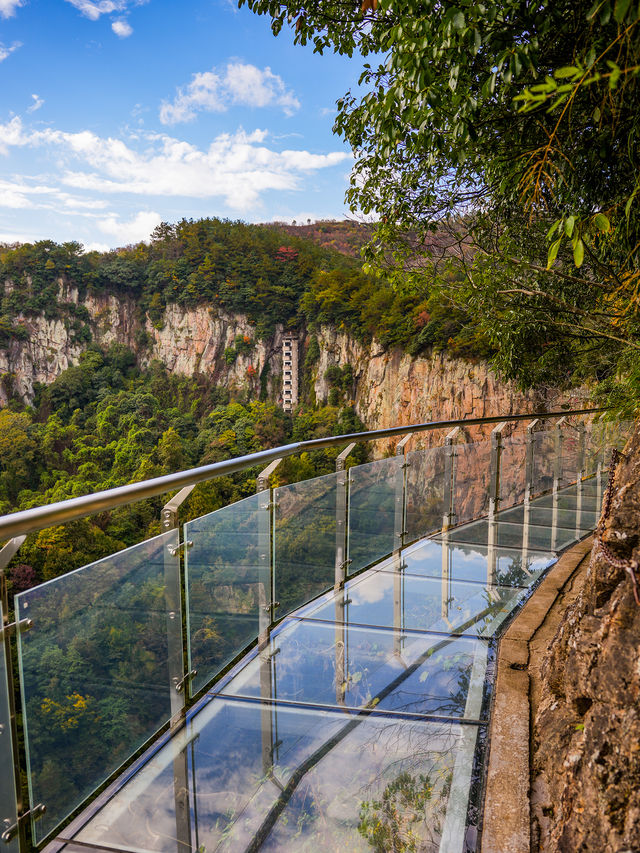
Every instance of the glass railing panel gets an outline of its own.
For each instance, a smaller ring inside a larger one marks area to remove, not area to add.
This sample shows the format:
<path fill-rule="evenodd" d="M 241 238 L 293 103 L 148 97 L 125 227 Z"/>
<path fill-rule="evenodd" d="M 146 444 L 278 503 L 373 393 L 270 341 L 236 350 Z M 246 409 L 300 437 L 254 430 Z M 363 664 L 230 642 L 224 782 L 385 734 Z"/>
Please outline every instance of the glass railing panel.
<path fill-rule="evenodd" d="M 526 521 L 535 526 L 551 526 L 555 525 L 561 528 L 569 529 L 577 525 L 581 529 L 594 529 L 597 522 L 598 515 L 594 510 L 589 511 L 581 507 L 565 508 L 541 507 L 534 504 L 527 507 L 523 506 L 513 507 L 500 514 L 500 521 L 518 524 L 522 524 Z"/>
<path fill-rule="evenodd" d="M 598 498 L 597 485 L 589 479 L 582 482 L 580 490 L 575 486 L 559 491 L 555 496 L 551 493 L 535 499 L 530 506 L 550 508 L 556 505 L 559 509 L 576 511 L 579 505 L 585 511 L 593 513 L 598 517 L 600 510 L 602 493 L 606 484 L 601 484 L 600 491 L 600 501 Z"/>
<path fill-rule="evenodd" d="M 17 825 L 17 804 L 14 769 L 16 758 L 13 753 L 9 698 L 11 687 L 9 682 L 2 637 L 0 633 L 0 769 L 0 824 L 0 833 L 9 827 Z M 10 853 L 19 853 L 19 844 L 17 834 L 9 843 L 0 843 L 1 849 Z M 3 615 L 2 602 L 0 599 L 0 631 L 3 624 Z"/>
<path fill-rule="evenodd" d="M 44 804 L 46 813 L 31 825 L 37 844 L 171 718 L 177 694 L 169 667 L 169 639 L 176 618 L 180 624 L 177 531 L 171 531 L 19 594 L 15 599 L 17 619 L 30 619 L 33 627 L 17 635 L 29 788 L 31 805 Z"/>
<path fill-rule="evenodd" d="M 345 715 L 344 711 L 325 711 L 217 697 L 146 765 L 143 777 L 129 781 L 75 837 L 80 842 L 101 847 L 158 852 L 179 849 L 239 851 L 390 851 L 394 849 L 436 851 L 463 851 L 473 755 L 480 726 L 476 725 L 395 718 L 373 714 Z M 173 764 L 184 756 L 188 763 L 188 794 L 178 802 L 189 803 L 188 834 L 175 831 L 181 820 L 174 791 Z"/>
<path fill-rule="evenodd" d="M 601 421 L 592 423 L 587 425 L 585 433 L 585 476 L 591 476 L 596 474 L 599 466 L 603 468 L 608 464 L 608 459 L 606 459 L 607 443 L 607 424 Z"/>
<path fill-rule="evenodd" d="M 495 548 L 490 552 L 487 546 L 450 543 L 446 538 L 441 541 L 427 540 L 408 549 L 402 554 L 405 573 L 438 578 L 446 578 L 484 583 L 492 580 L 500 585 L 507 586 L 527 586 L 534 582 L 557 558 L 555 553 L 531 550 Z"/>
<path fill-rule="evenodd" d="M 580 433 L 577 426 L 572 423 L 562 429 L 562 451 L 560 464 L 556 466 L 557 474 L 557 484 L 559 488 L 563 488 L 577 482 L 581 474 L 580 455 L 580 448 L 581 440 Z"/>
<path fill-rule="evenodd" d="M 455 445 L 455 475 L 453 508 L 454 512 L 454 522 L 458 524 L 487 514 L 489 510 L 491 458 L 491 441 L 482 441 L 481 442 Z"/>
<path fill-rule="evenodd" d="M 441 636 L 415 633 L 403 630 L 381 630 L 303 620 L 287 622 L 281 630 L 271 636 L 270 644 L 224 687 L 221 694 L 356 709 L 366 707 L 403 713 L 461 718 L 466 715 L 469 685 L 472 678 L 484 681 L 487 658 L 487 642 L 469 638 L 448 639 Z M 479 705 L 473 709 L 476 718 L 482 713 Z"/>
<path fill-rule="evenodd" d="M 396 546 L 395 530 L 397 498 L 402 499 L 403 457 L 396 456 L 351 468 L 349 472 L 348 547 L 349 573 L 352 573 L 390 554 Z"/>
<path fill-rule="evenodd" d="M 343 590 L 345 621 L 352 624 L 396 628 L 401 625 L 407 630 L 450 632 L 489 636 L 527 593 L 527 589 L 438 578 L 421 577 L 399 572 L 400 584 L 392 572 L 378 571 L 357 579 Z M 335 603 L 327 600 L 307 614 L 312 619 L 335 620 Z"/>
<path fill-rule="evenodd" d="M 271 601 L 269 561 L 270 535 L 269 528 L 270 518 L 269 491 L 252 496 L 189 522 L 184 525 L 187 617 L 187 639 L 189 670 L 198 672 L 190 681 L 191 696 L 195 694 L 259 635 L 261 614 L 268 620 L 268 607 Z"/>
<path fill-rule="evenodd" d="M 591 532 L 591 528 L 564 528 L 552 526 L 546 526 L 528 525 L 497 521 L 493 522 L 484 519 L 476 522 L 472 522 L 449 532 L 449 541 L 481 545 L 492 545 L 496 547 L 511 548 L 526 548 L 545 551 L 560 551 L 587 535 Z"/>
<path fill-rule="evenodd" d="M 527 438 L 524 433 L 517 433 L 502 440 L 502 446 L 500 464 L 500 496 L 499 508 L 503 509 L 520 503 L 524 500 L 526 483 L 526 460 Z"/>
<path fill-rule="evenodd" d="M 550 491 L 553 487 L 555 469 L 556 447 L 556 435 L 554 430 L 544 430 L 533 433 L 531 440 L 533 445 L 532 450 L 532 472 L 531 495 L 535 496 Z"/>
<path fill-rule="evenodd" d="M 333 586 L 335 579 L 336 547 L 336 517 L 338 488 L 344 489 L 344 473 L 335 473 L 274 489 L 275 514 L 274 553 L 274 594 L 279 606 L 276 612 L 279 617 L 285 615 Z M 344 532 L 344 518 L 340 529 Z"/>
<path fill-rule="evenodd" d="M 407 453 L 405 458 L 406 470 L 406 504 L 405 535 L 406 541 L 411 541 L 442 529 L 444 515 L 448 510 L 444 505 L 445 493 L 446 447 L 439 447 L 428 450 L 421 450 Z"/>

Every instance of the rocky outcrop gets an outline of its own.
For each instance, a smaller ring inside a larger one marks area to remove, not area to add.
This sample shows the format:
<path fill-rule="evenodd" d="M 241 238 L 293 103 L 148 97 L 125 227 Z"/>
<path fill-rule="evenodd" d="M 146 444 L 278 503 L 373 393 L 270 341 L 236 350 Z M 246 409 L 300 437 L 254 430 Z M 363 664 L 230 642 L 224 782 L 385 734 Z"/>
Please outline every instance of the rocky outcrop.
<path fill-rule="evenodd" d="M 570 402 L 579 407 L 584 393 L 578 391 L 571 395 L 544 396 L 538 392 L 520 392 L 514 383 L 502 381 L 486 362 L 451 358 L 445 351 L 414 357 L 400 350 L 385 350 L 374 341 L 370 347 L 365 347 L 345 334 L 324 326 L 318 336 L 320 355 L 315 371 L 314 391 L 317 399 L 327 399 L 330 390 L 325 377 L 329 366 L 351 364 L 354 377 L 352 392 L 357 412 L 367 426 L 377 428 L 427 421 L 514 414 L 544 409 L 561 402 Z"/>
<path fill-rule="evenodd" d="M 532 850 L 610 853 L 640 850 L 640 607 L 635 600 L 631 576 L 624 567 L 612 566 L 595 547 L 582 591 L 564 613 L 551 647 L 541 666 L 542 688 L 533 724 L 532 761 Z M 603 538 L 617 558 L 640 561 L 640 429 L 638 425 L 615 476 L 611 513 L 605 523 Z"/>
<path fill-rule="evenodd" d="M 280 356 L 282 333 L 281 328 L 267 341 L 256 340 L 254 328 L 244 316 L 215 312 L 206 306 L 186 308 L 173 304 L 168 306 L 160 322 L 154 325 L 148 317 L 141 319 L 135 301 L 113 295 L 88 296 L 79 303 L 77 291 L 60 282 L 60 303 L 82 305 L 88 313 L 91 338 L 105 348 L 114 343 L 121 344 L 134 351 L 142 368 L 155 359 L 161 361 L 169 371 L 186 375 L 201 373 L 209 374 L 222 385 L 231 389 L 246 388 L 257 395 L 260 388 L 260 378 L 267 366 L 266 388 L 269 396 L 276 399 L 280 393 Z M 32 401 L 35 383 L 49 384 L 64 370 L 77 363 L 86 342 L 78 342 L 76 332 L 66 316 L 48 319 L 43 315 L 19 314 L 14 321 L 24 327 L 27 334 L 25 340 L 12 340 L 7 348 L 0 349 L 0 374 L 11 374 L 15 392 L 26 401 Z M 234 349 L 238 337 L 243 338 L 243 347 L 230 358 L 228 351 Z M 0 386 L 0 406 L 7 403 L 6 389 Z"/>
<path fill-rule="evenodd" d="M 74 316 L 86 316 L 91 338 L 104 347 L 116 342 L 133 350 L 142 368 L 157 358 L 169 371 L 187 375 L 204 373 L 231 390 L 247 389 L 254 396 L 264 387 L 270 399 L 277 400 L 281 394 L 281 350 L 283 329 L 279 328 L 269 339 L 258 340 L 254 328 L 244 315 L 230 315 L 206 305 L 189 308 L 170 303 L 155 325 L 148 316 L 143 317 L 135 301 L 112 294 L 90 295 L 81 300 L 76 289 L 60 282 L 59 303 L 76 307 L 76 313 L 48 319 L 43 315 L 18 315 L 15 321 L 25 327 L 24 340 L 12 340 L 7 349 L 0 349 L 0 374 L 11 374 L 15 391 L 26 401 L 33 399 L 35 383 L 51 383 L 65 368 L 77 363 L 86 341 L 78 339 L 77 324 L 69 321 Z M 316 400 L 327 400 L 330 390 L 326 376 L 329 367 L 351 365 L 353 375 L 351 387 L 343 389 L 343 399 L 352 402 L 361 420 L 372 428 L 430 420 L 517 413 L 552 404 L 535 393 L 520 393 L 512 383 L 501 381 L 485 362 L 454 359 L 442 352 L 413 357 L 400 350 L 384 350 L 375 340 L 367 346 L 330 327 L 322 327 L 316 335 L 319 352 L 307 390 L 312 389 Z M 311 336 L 301 336 L 301 363 Z M 7 403 L 7 389 L 0 386 L 0 406 Z"/>

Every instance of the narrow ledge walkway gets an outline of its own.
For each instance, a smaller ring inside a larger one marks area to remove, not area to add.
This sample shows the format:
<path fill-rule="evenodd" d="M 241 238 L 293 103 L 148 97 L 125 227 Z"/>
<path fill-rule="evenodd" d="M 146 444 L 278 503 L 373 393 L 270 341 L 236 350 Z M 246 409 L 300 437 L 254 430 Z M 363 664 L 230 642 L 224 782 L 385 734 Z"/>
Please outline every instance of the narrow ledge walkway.
<path fill-rule="evenodd" d="M 500 761 L 512 762 L 515 752 L 528 767 L 528 679 L 527 672 L 529 634 L 541 621 L 575 567 L 573 554 L 586 554 L 590 544 L 581 541 L 594 527 L 602 485 L 593 478 L 556 493 L 417 542 L 348 581 L 342 589 L 326 593 L 284 619 L 260 648 L 255 648 L 190 711 L 184 726 L 145 755 L 48 846 L 45 852 L 101 850 L 125 853 L 211 853 L 215 851 L 317 851 L 418 850 L 422 853 L 465 853 L 478 850 L 508 853 L 524 850 L 524 814 L 514 807 L 509 829 L 495 826 L 505 817 L 499 805 L 507 785 Z M 518 617 L 501 640 L 495 708 L 491 714 L 497 640 L 504 624 L 523 604 L 529 623 Z M 491 715 L 491 746 L 487 802 L 482 828 L 484 779 Z M 515 692 L 523 718 L 508 717 L 509 697 Z M 528 768 L 524 784 L 516 774 L 514 786 L 527 797 Z M 576 542 L 581 543 L 558 560 L 558 553 Z"/>
<path fill-rule="evenodd" d="M 563 613 L 580 592 L 585 582 L 593 544 L 592 535 L 564 553 L 543 579 L 539 587 L 517 615 L 499 642 L 495 695 L 490 726 L 490 750 L 487 773 L 481 853 L 531 853 L 530 766 L 531 722 L 537 705 L 541 663 L 556 633 Z"/>

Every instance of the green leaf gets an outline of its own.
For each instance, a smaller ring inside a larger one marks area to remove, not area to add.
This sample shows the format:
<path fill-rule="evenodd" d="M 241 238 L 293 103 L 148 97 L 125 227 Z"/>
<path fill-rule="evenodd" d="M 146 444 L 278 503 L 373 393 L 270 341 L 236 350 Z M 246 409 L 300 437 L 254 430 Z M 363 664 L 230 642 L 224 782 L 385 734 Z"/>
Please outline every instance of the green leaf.
<path fill-rule="evenodd" d="M 580 238 L 576 243 L 573 251 L 574 263 L 577 268 L 581 267 L 584 259 L 584 246 L 583 242 Z"/>
<path fill-rule="evenodd" d="M 608 233 L 611 229 L 610 221 L 607 216 L 602 213 L 598 213 L 595 218 L 595 225 L 600 231 L 604 233 Z"/>
<path fill-rule="evenodd" d="M 564 230 L 567 236 L 571 237 L 573 233 L 576 217 L 572 215 L 567 218 L 564 223 Z"/>
<path fill-rule="evenodd" d="M 546 237 L 547 240 L 550 240 L 553 235 L 555 234 L 559 227 L 561 223 L 561 220 L 556 220 L 552 225 L 547 234 Z"/>
<path fill-rule="evenodd" d="M 549 249 L 547 263 L 547 270 L 551 267 L 557 256 L 562 237 L 560 237 L 553 243 L 551 245 Z"/>
<path fill-rule="evenodd" d="M 463 12 L 459 11 L 454 15 L 452 22 L 454 29 L 460 30 L 464 28 L 465 24 L 465 17 Z"/>
<path fill-rule="evenodd" d="M 614 17 L 617 22 L 621 23 L 624 19 L 631 4 L 631 0 L 616 0 L 614 8 Z"/>
<path fill-rule="evenodd" d="M 579 76 L 580 70 L 574 66 L 567 66 L 557 69 L 554 73 L 555 79 L 562 79 L 570 77 L 574 77 Z"/>

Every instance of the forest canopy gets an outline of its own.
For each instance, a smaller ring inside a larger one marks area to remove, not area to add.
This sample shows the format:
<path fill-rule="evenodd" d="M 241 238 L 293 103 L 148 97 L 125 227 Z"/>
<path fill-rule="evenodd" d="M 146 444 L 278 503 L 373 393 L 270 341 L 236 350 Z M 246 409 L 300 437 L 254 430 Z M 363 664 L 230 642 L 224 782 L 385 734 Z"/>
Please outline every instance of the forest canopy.
<path fill-rule="evenodd" d="M 353 3 L 261 0 L 239 0 L 258 13 L 270 16 L 275 35 L 288 25 L 296 42 L 353 56 L 357 51 L 368 59 L 357 92 L 349 92 L 338 102 L 335 128 L 351 145 L 357 158 L 347 199 L 353 207 L 378 217 L 379 225 L 367 254 L 372 264 L 401 283 L 413 279 L 418 287 L 427 285 L 415 259 L 430 253 L 428 236 L 434 228 L 445 228 L 469 251 L 451 255 L 458 274 L 439 281 L 440 298 L 468 311 L 496 349 L 495 364 L 523 385 L 585 377 L 605 380 L 601 390 L 614 390 L 613 401 L 635 409 L 640 398 L 638 314 L 640 302 L 640 211 L 638 77 L 640 70 L 640 7 L 629 0 L 587 0 L 533 3 L 521 0 L 452 3 L 376 0 Z M 626 383 L 615 390 L 616 378 Z"/>

